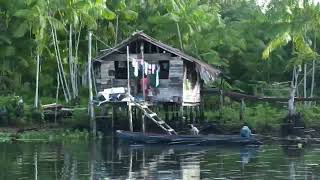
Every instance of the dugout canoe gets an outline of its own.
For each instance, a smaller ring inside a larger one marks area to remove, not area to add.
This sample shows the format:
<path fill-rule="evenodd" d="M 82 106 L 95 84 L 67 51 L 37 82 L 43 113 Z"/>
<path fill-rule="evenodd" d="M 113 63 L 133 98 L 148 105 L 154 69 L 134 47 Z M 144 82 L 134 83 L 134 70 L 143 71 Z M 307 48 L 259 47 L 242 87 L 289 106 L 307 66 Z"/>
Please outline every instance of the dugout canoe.
<path fill-rule="evenodd" d="M 178 144 L 182 144 L 205 145 L 258 145 L 263 144 L 257 137 L 253 136 L 246 138 L 239 135 L 217 135 L 213 134 L 209 135 L 176 135 L 158 134 L 148 133 L 136 132 L 132 132 L 120 130 L 116 130 L 116 134 L 119 139 L 127 141 L 131 143 L 157 144 L 167 144 L 171 145 Z"/>

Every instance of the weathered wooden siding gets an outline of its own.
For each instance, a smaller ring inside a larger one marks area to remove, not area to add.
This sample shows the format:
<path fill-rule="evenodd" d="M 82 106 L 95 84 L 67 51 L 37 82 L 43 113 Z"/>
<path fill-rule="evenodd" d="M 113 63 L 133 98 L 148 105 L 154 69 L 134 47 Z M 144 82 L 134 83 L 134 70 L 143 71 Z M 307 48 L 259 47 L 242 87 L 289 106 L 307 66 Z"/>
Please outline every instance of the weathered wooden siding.
<path fill-rule="evenodd" d="M 196 103 L 200 102 L 200 85 L 199 76 L 196 84 L 190 90 L 191 82 L 186 79 L 186 68 L 182 59 L 176 57 L 160 56 L 154 55 L 154 57 L 158 57 L 156 62 L 154 59 L 145 60 L 148 62 L 156 63 L 163 60 L 169 60 L 170 65 L 169 66 L 169 79 L 160 79 L 160 84 L 158 88 L 159 94 L 153 97 L 153 101 L 166 102 L 191 103 Z M 101 91 L 106 88 L 117 87 L 127 87 L 127 79 L 115 79 L 115 75 L 114 71 L 115 71 L 114 61 L 108 60 L 110 61 L 103 61 L 101 64 L 101 79 L 97 79 L 98 90 Z M 132 91 L 134 94 L 138 82 L 132 79 L 131 82 Z M 138 54 L 132 54 L 133 57 L 138 57 Z M 115 56 L 117 60 L 121 56 Z M 126 57 L 121 55 L 122 59 Z"/>
<path fill-rule="evenodd" d="M 115 70 L 114 63 L 113 61 L 103 61 L 105 62 L 101 63 L 100 70 L 101 70 L 100 75 L 100 79 L 97 79 L 96 81 L 98 90 L 101 91 L 104 89 L 112 87 L 112 81 L 114 78 L 114 74 L 115 73 L 111 72 Z"/>
<path fill-rule="evenodd" d="M 186 75 L 187 71 L 186 66 L 184 66 L 183 91 L 183 104 L 186 105 L 191 105 L 196 103 L 200 103 L 201 99 L 200 92 L 201 87 L 199 74 L 197 72 L 197 80 L 194 85 L 189 79 L 185 78 L 187 77 Z"/>
<path fill-rule="evenodd" d="M 183 88 L 182 84 L 183 82 L 183 61 L 180 59 L 175 57 L 171 57 L 169 63 L 170 61 L 169 70 L 169 79 L 167 80 L 161 79 L 160 82 L 160 86 L 158 87 L 160 94 L 157 95 L 156 100 L 162 102 L 176 102 L 180 103 L 182 102 Z"/>

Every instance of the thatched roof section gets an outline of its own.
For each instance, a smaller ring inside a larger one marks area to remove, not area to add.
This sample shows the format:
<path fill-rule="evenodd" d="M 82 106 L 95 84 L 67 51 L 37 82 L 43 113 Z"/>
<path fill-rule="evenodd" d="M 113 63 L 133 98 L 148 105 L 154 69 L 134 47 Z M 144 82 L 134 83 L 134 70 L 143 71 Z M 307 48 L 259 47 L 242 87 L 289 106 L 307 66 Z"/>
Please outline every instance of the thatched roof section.
<path fill-rule="evenodd" d="M 107 56 L 120 51 L 120 50 L 136 40 L 143 40 L 156 46 L 160 48 L 185 60 L 195 63 L 197 71 L 199 72 L 202 79 L 207 83 L 207 82 L 216 80 L 219 74 L 220 74 L 220 70 L 219 70 L 208 64 L 187 54 L 176 48 L 172 47 L 157 40 L 140 31 L 134 33 L 128 38 L 119 44 L 114 47 L 109 49 L 103 50 L 103 53 L 93 60 L 98 61 L 103 61 L 103 58 Z"/>

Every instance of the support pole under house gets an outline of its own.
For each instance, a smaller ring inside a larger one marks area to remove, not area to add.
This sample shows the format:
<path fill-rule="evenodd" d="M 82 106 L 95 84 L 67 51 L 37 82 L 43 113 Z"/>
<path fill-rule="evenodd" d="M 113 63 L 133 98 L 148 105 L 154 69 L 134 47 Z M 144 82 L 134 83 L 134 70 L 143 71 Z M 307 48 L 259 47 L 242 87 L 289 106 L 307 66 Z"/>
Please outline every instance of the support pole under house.
<path fill-rule="evenodd" d="M 88 75 L 89 93 L 89 106 L 90 124 L 91 132 L 94 137 L 96 136 L 96 124 L 94 111 L 93 102 L 92 82 L 92 76 L 91 72 L 92 68 L 91 69 L 92 64 L 91 60 L 92 56 L 91 53 L 92 37 L 92 33 L 90 30 L 88 33 Z"/>
<path fill-rule="evenodd" d="M 133 128 L 132 115 L 131 98 L 130 82 L 130 65 L 129 60 L 130 62 L 129 51 L 129 46 L 127 46 L 127 89 L 129 100 L 127 103 L 128 103 L 128 107 L 129 121 L 129 128 L 131 132 L 133 132 Z"/>

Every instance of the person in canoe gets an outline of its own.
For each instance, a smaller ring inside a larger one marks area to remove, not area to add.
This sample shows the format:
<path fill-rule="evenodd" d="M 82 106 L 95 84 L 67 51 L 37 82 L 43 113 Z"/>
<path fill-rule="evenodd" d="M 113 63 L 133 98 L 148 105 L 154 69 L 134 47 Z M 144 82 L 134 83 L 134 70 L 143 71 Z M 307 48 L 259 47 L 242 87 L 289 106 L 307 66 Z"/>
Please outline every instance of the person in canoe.
<path fill-rule="evenodd" d="M 197 127 L 196 127 L 192 124 L 190 124 L 191 129 L 190 130 L 191 134 L 194 135 L 198 135 L 199 133 L 199 131 Z"/>
<path fill-rule="evenodd" d="M 240 132 L 240 136 L 242 137 L 249 138 L 252 134 L 251 135 L 251 130 L 246 124 L 241 128 Z"/>

